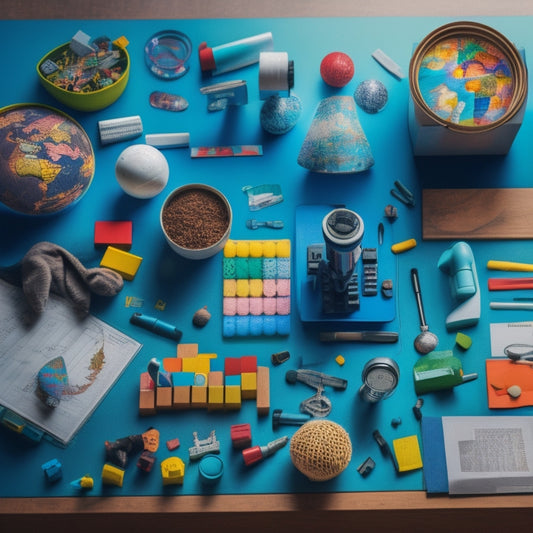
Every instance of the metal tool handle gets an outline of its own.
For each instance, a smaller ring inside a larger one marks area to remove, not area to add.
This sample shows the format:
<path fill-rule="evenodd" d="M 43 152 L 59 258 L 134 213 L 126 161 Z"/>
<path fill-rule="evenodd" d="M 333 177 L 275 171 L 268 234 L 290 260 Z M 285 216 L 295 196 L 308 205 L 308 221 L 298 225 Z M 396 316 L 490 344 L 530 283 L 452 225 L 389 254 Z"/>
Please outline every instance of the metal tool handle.
<path fill-rule="evenodd" d="M 415 295 L 419 317 L 420 323 L 420 327 L 424 330 L 428 329 L 426 322 L 424 311 L 418 274 L 418 270 L 415 268 L 411 268 L 411 279 L 413 288 Z"/>

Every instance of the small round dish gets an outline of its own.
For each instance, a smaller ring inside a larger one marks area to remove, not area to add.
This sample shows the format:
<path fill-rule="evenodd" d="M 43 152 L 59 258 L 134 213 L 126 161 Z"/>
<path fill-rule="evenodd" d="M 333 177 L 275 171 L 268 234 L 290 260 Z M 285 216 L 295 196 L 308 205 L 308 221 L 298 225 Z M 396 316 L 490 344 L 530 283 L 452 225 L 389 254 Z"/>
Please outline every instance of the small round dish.
<path fill-rule="evenodd" d="M 152 35 L 146 43 L 144 49 L 145 63 L 152 73 L 159 78 L 167 80 L 171 80 L 179 78 L 185 75 L 189 69 L 187 62 L 190 57 L 192 49 L 192 45 L 189 37 L 181 32 L 173 30 L 163 30 Z"/>

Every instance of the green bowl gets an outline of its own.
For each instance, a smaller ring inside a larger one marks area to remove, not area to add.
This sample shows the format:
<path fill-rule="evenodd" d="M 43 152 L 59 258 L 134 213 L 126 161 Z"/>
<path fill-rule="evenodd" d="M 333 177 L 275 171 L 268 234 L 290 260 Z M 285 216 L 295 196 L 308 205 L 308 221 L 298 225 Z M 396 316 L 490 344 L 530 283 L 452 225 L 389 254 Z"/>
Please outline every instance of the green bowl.
<path fill-rule="evenodd" d="M 117 80 L 106 86 L 92 90 L 86 88 L 82 91 L 76 91 L 69 88 L 65 88 L 54 82 L 54 74 L 48 75 L 43 74 L 42 67 L 47 60 L 50 60 L 57 64 L 62 60 L 69 51 L 70 43 L 64 43 L 46 54 L 38 63 L 36 67 L 40 82 L 47 91 L 58 101 L 73 109 L 84 111 L 96 111 L 107 107 L 116 101 L 121 95 L 125 89 L 128 82 L 130 69 L 130 58 L 126 48 L 128 43 L 126 39 L 122 38 L 113 43 L 112 50 L 120 53 L 120 62 L 123 66 L 122 72 Z"/>

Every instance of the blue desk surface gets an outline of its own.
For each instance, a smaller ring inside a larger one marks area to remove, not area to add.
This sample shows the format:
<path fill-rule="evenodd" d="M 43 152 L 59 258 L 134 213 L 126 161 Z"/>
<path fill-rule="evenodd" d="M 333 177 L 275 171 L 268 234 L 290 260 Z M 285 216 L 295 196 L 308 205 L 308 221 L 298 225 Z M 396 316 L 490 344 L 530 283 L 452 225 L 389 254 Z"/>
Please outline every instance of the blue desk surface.
<path fill-rule="evenodd" d="M 196 430 L 201 438 L 214 428 L 221 443 L 225 473 L 216 491 L 227 494 L 344 491 L 423 490 L 422 471 L 396 475 L 389 460 L 383 458 L 371 432 L 378 428 L 389 444 L 396 438 L 420 433 L 411 410 L 416 401 L 411 371 L 419 356 L 412 346 L 420 327 L 409 276 L 410 267 L 418 266 L 428 323 L 440 339 L 439 349 L 454 349 L 455 334 L 446 332 L 445 319 L 452 307 L 446 276 L 437 269 L 437 260 L 450 243 L 421 241 L 420 193 L 423 187 L 527 187 L 531 183 L 532 102 L 528 103 L 522 128 L 506 157 L 414 159 L 407 130 L 408 80 L 397 81 L 372 59 L 371 52 L 380 47 L 407 71 L 413 45 L 449 18 L 363 19 L 301 19 L 243 20 L 49 21 L 0 21 L 0 42 L 4 48 L 0 106 L 36 101 L 62 109 L 82 123 L 97 151 L 94 183 L 80 203 L 66 213 L 32 220 L 0 208 L 0 265 L 15 264 L 36 241 L 48 240 L 66 247 L 88 266 L 97 266 L 103 253 L 92 246 L 95 220 L 132 219 L 134 227 L 132 252 L 145 258 L 137 275 L 114 300 L 93 299 L 93 313 L 143 343 L 143 348 L 70 445 L 62 450 L 47 442 L 28 446 L 6 429 L 0 430 L 0 496 L 68 496 L 76 493 L 68 483 L 89 472 L 97 481 L 91 495 L 202 494 L 196 463 L 189 464 L 187 451 Z M 223 339 L 221 329 L 221 256 L 194 263 L 179 258 L 169 249 L 159 229 L 159 210 L 166 194 L 176 186 L 198 181 L 218 187 L 228 198 L 234 210 L 233 239 L 295 238 L 295 212 L 297 205 L 344 203 L 353 210 L 374 205 L 376 227 L 388 203 L 398 205 L 399 218 L 393 225 L 385 224 L 391 243 L 414 237 L 419 246 L 398 257 L 394 279 L 398 293 L 395 319 L 383 328 L 401 333 L 398 344 L 321 344 L 316 329 L 299 322 L 296 301 L 296 285 L 292 287 L 292 325 L 289 337 Z M 270 417 L 257 418 L 254 402 L 245 402 L 240 411 L 208 414 L 202 410 L 138 417 L 138 377 L 152 357 L 174 356 L 175 344 L 129 325 L 132 310 L 125 307 L 126 295 L 144 299 L 144 311 L 176 324 L 184 331 L 182 342 L 198 343 L 201 352 L 215 352 L 220 357 L 256 354 L 260 365 L 270 366 L 271 407 L 296 412 L 301 401 L 314 393 L 303 384 L 287 385 L 286 370 L 307 367 L 348 379 L 347 391 L 326 390 L 334 406 L 329 418 L 344 426 L 353 441 L 353 459 L 344 474 L 326 483 L 310 483 L 291 464 L 288 446 L 255 468 L 244 468 L 240 453 L 231 450 L 230 424 L 251 422 L 253 443 L 262 445 L 284 434 L 291 436 L 297 428 L 286 427 L 273 432 Z M 297 126 L 285 136 L 274 137 L 263 132 L 259 123 L 258 65 L 211 80 L 247 79 L 250 103 L 243 107 L 209 114 L 199 87 L 211 81 L 202 79 L 195 50 L 202 40 L 214 45 L 272 30 L 276 51 L 287 51 L 295 64 L 295 92 L 303 102 L 303 114 Z M 35 63 L 49 50 L 70 39 L 79 28 L 91 36 L 128 37 L 132 71 L 127 89 L 116 103 L 98 113 L 81 113 L 62 107 L 39 86 Z M 312 174 L 296 164 L 297 155 L 320 99 L 333 94 L 352 95 L 358 82 L 372 77 L 383 81 L 389 93 L 389 104 L 377 115 L 358 114 L 377 163 L 367 172 L 354 175 L 327 176 Z M 114 178 L 114 162 L 129 142 L 100 147 L 97 135 L 98 120 L 140 114 L 146 133 L 190 132 L 191 145 L 263 144 L 264 156 L 255 158 L 191 159 L 186 148 L 164 151 L 170 166 L 170 179 L 165 192 L 151 200 L 138 200 L 125 196 Z M 490 356 L 489 323 L 529 319 L 529 313 L 489 310 L 486 261 L 492 258 L 531 262 L 533 247 L 530 241 L 470 242 L 477 262 L 482 301 L 482 316 L 478 325 L 466 331 L 474 340 L 471 349 L 459 355 L 466 373 L 479 372 L 479 379 L 446 393 L 425 395 L 424 415 L 488 415 L 483 361 Z M 182 444 L 175 453 L 187 462 L 184 486 L 163 489 L 158 470 L 143 476 L 132 463 L 127 469 L 123 488 L 103 488 L 99 477 L 104 460 L 104 441 L 142 432 L 152 425 L 162 433 L 158 461 L 170 455 L 164 441 L 178 436 Z M 164 82 L 151 75 L 143 61 L 143 46 L 152 33 L 169 27 L 188 34 L 194 46 L 190 72 L 178 81 Z M 393 397 L 373 406 L 361 402 L 357 396 L 363 365 L 374 356 L 394 357 L 401 369 L 400 383 Z M 251 217 L 242 186 L 279 182 L 285 201 L 256 214 L 258 218 L 284 219 L 284 230 L 246 230 L 245 221 Z M 356 65 L 355 77 L 344 89 L 326 87 L 319 75 L 320 60 L 335 49 L 349 53 Z M 493 26 L 529 53 L 532 44 L 531 18 L 475 19 Z M 151 108 L 147 97 L 155 89 L 183 95 L 191 104 L 184 113 L 171 113 Z M 413 210 L 395 201 L 388 192 L 397 178 L 415 192 L 418 206 Z M 55 457 L 63 463 L 64 481 L 47 486 L 39 466 Z M 192 328 L 192 313 L 206 304 L 213 314 L 211 321 L 202 331 Z M 271 353 L 289 349 L 292 359 L 278 368 L 270 365 Z M 365 480 L 355 469 L 370 455 L 378 466 Z M 152 309 L 158 298 L 167 302 L 163 313 Z M 394 430 L 389 422 L 399 416 L 403 423 Z M 341 353 L 347 362 L 341 368 L 334 360 Z M 531 414 L 525 407 L 510 414 Z"/>

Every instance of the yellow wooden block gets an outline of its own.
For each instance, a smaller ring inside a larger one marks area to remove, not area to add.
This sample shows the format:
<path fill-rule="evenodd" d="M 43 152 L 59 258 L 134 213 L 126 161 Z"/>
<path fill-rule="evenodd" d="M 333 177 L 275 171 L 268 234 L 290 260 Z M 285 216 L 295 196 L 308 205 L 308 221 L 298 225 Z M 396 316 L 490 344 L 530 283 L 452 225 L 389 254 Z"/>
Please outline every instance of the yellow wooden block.
<path fill-rule="evenodd" d="M 117 272 L 126 280 L 130 281 L 133 280 L 143 259 L 140 257 L 120 249 L 112 246 L 108 246 L 100 263 L 100 267 L 108 268 Z"/>
<path fill-rule="evenodd" d="M 417 435 L 413 435 L 411 436 L 405 437 L 393 440 L 393 447 L 397 462 L 399 471 L 402 472 L 422 468 L 423 464 L 419 444 Z"/>
<path fill-rule="evenodd" d="M 226 409 L 234 410 L 235 409 L 240 409 L 242 404 L 241 395 L 241 390 L 240 386 L 234 385 L 226 385 L 224 390 L 225 394 L 225 402 L 224 404 Z"/>
<path fill-rule="evenodd" d="M 182 358 L 193 357 L 197 357 L 198 353 L 198 343 L 179 343 L 177 346 L 177 357 Z"/>
<path fill-rule="evenodd" d="M 185 465 L 183 461 L 178 457 L 170 457 L 161 461 L 161 473 L 162 477 L 163 485 L 179 484 L 183 484 L 185 471 Z"/>
<path fill-rule="evenodd" d="M 208 387 L 208 410 L 223 409 L 225 401 L 224 394 L 224 385 L 213 385 Z"/>
<path fill-rule="evenodd" d="M 114 485 L 119 487 L 123 487 L 123 482 L 125 471 L 113 465 L 106 463 L 103 467 L 101 475 L 102 479 L 102 483 L 106 485 Z"/>
<path fill-rule="evenodd" d="M 182 372 L 190 372 L 208 374 L 210 370 L 210 358 L 190 357 L 192 358 L 182 358 Z"/>
<path fill-rule="evenodd" d="M 197 357 L 200 358 L 211 359 L 215 359 L 218 357 L 216 353 L 199 353 Z"/>
<path fill-rule="evenodd" d="M 191 386 L 191 408 L 203 408 L 207 407 L 208 399 L 208 395 L 207 386 Z"/>
<path fill-rule="evenodd" d="M 257 373 L 253 372 L 245 372 L 241 374 L 241 395 L 243 399 L 255 399 L 257 396 Z"/>

